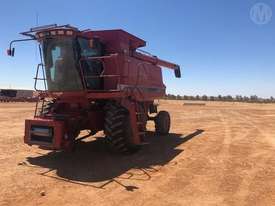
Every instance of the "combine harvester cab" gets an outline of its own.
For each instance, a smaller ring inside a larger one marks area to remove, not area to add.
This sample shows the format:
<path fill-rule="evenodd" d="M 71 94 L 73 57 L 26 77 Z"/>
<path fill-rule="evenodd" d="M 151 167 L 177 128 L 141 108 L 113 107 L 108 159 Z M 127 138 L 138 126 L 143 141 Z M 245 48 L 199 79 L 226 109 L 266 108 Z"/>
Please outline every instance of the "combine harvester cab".
<path fill-rule="evenodd" d="M 36 105 L 34 119 L 27 119 L 25 123 L 25 135 L 24 140 L 26 144 L 39 146 L 54 150 L 71 149 L 76 142 L 100 131 L 104 130 L 107 145 L 112 151 L 123 153 L 135 150 L 143 143 L 146 130 L 146 123 L 150 120 L 155 121 L 156 132 L 163 135 L 168 134 L 170 127 L 170 117 L 168 112 L 164 111 L 158 112 L 153 100 L 164 96 L 166 87 L 163 83 L 161 67 L 165 67 L 174 70 L 175 76 L 179 78 L 181 76 L 180 67 L 176 64 L 163 60 L 137 49 L 146 45 L 145 41 L 122 30 L 107 30 L 97 31 L 87 30 L 81 31 L 69 25 L 56 26 L 55 24 L 41 27 L 33 28 L 29 31 L 20 33 L 30 38 L 12 41 L 7 52 L 9 56 L 14 56 L 14 50 L 12 46 L 15 42 L 35 40 L 39 42 L 41 62 L 37 67 L 35 79 L 35 88 L 38 92 L 39 99 Z M 78 137 L 81 130 L 90 130 L 89 134 L 83 137 Z M 42 82 L 44 86 L 43 90 L 38 88 L 38 82 Z"/>

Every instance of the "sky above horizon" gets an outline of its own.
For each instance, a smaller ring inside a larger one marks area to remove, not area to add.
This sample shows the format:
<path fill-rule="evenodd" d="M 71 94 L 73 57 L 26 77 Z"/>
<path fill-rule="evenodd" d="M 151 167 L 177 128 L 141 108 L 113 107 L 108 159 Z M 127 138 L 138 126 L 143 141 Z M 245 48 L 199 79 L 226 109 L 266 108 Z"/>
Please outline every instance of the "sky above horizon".
<path fill-rule="evenodd" d="M 255 95 L 262 97 L 275 96 L 275 60 L 274 56 L 275 42 L 275 15 L 267 24 L 261 25 L 254 23 L 250 16 L 250 9 L 260 1 L 248 0 L 207 0 L 177 0 L 133 1 L 119 0 L 115 1 L 107 0 L 80 0 L 76 2 L 63 0 L 57 1 L 52 0 L 39 2 L 32 0 L 26 1 L 12 0 L 1 3 L 0 12 L 1 33 L 0 44 L 0 88 L 20 88 L 33 89 L 33 79 L 39 58 L 35 43 L 18 43 L 16 47 L 15 58 L 6 56 L 6 50 L 11 40 L 21 38 L 19 32 L 27 30 L 31 27 L 36 26 L 38 13 L 38 25 L 42 25 L 55 23 L 60 24 L 70 24 L 83 29 L 88 28 L 94 30 L 121 28 L 147 41 L 147 46 L 143 49 L 163 59 L 171 61 L 180 65 L 182 69 L 182 78 L 177 80 L 171 70 L 163 70 L 164 78 L 168 93 L 184 95 L 242 95 L 246 96 Z M 267 5 L 275 12 L 275 0 L 260 0 Z"/>

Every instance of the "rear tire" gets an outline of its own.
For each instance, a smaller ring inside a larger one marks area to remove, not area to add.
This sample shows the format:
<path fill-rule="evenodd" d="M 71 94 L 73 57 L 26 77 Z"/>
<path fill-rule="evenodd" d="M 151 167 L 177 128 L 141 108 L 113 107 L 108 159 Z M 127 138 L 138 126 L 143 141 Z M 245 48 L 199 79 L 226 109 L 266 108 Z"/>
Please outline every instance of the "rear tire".
<path fill-rule="evenodd" d="M 123 154 L 130 153 L 136 151 L 136 147 L 132 144 L 131 145 L 130 141 L 132 137 L 132 131 L 130 121 L 130 117 L 128 112 L 124 107 L 114 104 L 116 103 L 111 103 L 106 105 L 105 110 L 105 115 L 104 130 L 106 137 L 105 137 L 108 148 L 113 152 L 118 153 L 125 153 Z"/>
<path fill-rule="evenodd" d="M 169 133 L 170 127 L 171 122 L 169 113 L 166 111 L 160 111 L 157 115 L 154 120 L 155 122 L 155 129 L 156 133 L 160 134 L 161 135 L 167 135 Z"/>

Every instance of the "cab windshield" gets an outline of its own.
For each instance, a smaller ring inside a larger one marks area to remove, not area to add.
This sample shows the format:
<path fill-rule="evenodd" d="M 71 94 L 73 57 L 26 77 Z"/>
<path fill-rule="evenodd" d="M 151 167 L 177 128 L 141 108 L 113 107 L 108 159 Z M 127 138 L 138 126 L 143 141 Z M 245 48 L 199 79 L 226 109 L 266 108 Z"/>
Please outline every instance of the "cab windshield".
<path fill-rule="evenodd" d="M 83 89 L 79 71 L 77 67 L 77 57 L 75 47 L 74 45 L 75 39 L 69 38 L 65 38 L 52 38 L 44 40 L 42 44 L 43 52 L 44 56 L 45 70 L 47 83 L 48 91 L 78 91 Z"/>

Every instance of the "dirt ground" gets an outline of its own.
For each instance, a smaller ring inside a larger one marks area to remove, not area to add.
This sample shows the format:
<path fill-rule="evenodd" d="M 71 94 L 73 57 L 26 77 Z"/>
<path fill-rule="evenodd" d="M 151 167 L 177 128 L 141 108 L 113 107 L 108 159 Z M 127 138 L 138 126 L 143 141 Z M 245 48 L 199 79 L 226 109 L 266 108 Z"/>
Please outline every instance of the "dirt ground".
<path fill-rule="evenodd" d="M 179 101 L 160 101 L 160 109 L 170 111 L 172 122 L 171 134 L 167 136 L 156 136 L 150 131 L 147 136 L 148 143 L 138 153 L 129 156 L 111 155 L 105 149 L 102 138 L 98 138 L 96 141 L 92 138 L 80 143 L 74 153 L 56 152 L 42 150 L 36 147 L 30 147 L 23 144 L 24 119 L 33 116 L 34 103 L 0 103 L 0 205 L 117 205 L 121 206 L 126 205 L 161 205 L 249 205 L 275 205 L 275 105 L 246 104 L 234 103 L 206 103 L 206 105 L 185 105 Z M 153 131 L 153 124 L 148 124 L 148 129 Z"/>

